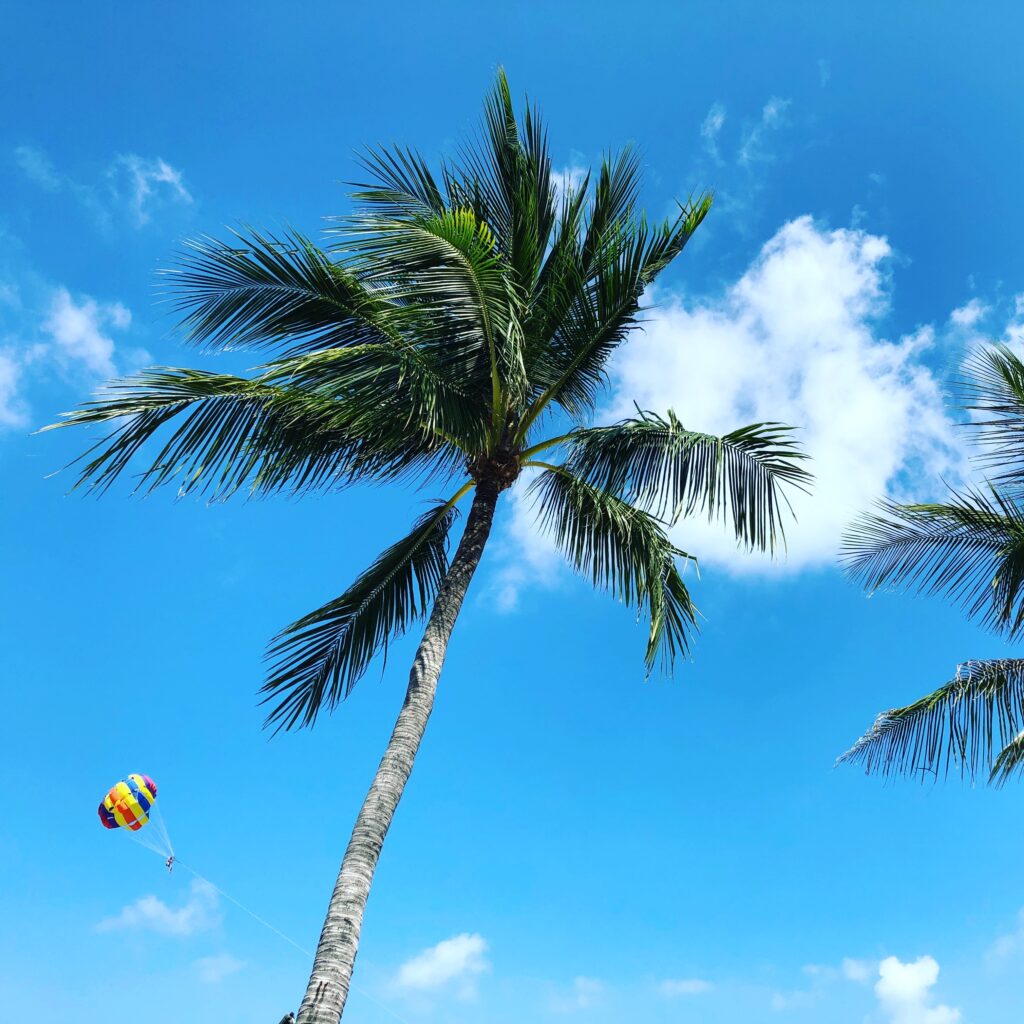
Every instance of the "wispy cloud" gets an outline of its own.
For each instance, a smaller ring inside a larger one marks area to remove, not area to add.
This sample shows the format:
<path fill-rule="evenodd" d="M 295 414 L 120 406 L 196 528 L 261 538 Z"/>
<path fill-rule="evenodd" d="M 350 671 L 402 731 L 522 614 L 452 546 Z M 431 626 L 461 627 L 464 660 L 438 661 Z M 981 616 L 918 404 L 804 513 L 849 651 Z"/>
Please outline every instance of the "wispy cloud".
<path fill-rule="evenodd" d="M 682 186 L 686 192 L 697 186 L 714 188 L 716 215 L 706 230 L 714 232 L 726 230 L 748 237 L 758 224 L 760 207 L 759 198 L 768 185 L 773 166 L 788 155 L 786 128 L 790 125 L 791 100 L 776 96 L 768 99 L 754 115 L 728 111 L 722 100 L 712 103 L 699 126 L 700 144 L 697 158 Z"/>
<path fill-rule="evenodd" d="M 720 102 L 714 102 L 710 108 L 701 126 L 700 132 L 706 151 L 716 164 L 721 165 L 722 161 L 718 141 L 727 116 L 725 106 Z"/>
<path fill-rule="evenodd" d="M 20 384 L 22 373 L 22 367 L 17 355 L 11 348 L 0 349 L 0 427 L 17 428 L 25 426 L 28 421 L 28 412 L 26 404 L 20 393 Z"/>
<path fill-rule="evenodd" d="M 145 895 L 124 907 L 117 915 L 100 921 L 96 927 L 99 932 L 109 932 L 127 930 L 150 931 L 169 936 L 184 937 L 213 928 L 220 922 L 219 902 L 216 890 L 206 882 L 194 879 L 187 897 L 181 905 L 173 908 L 155 895 Z"/>
<path fill-rule="evenodd" d="M 145 158 L 133 153 L 117 157 L 109 173 L 115 184 L 115 193 L 124 197 L 136 225 L 140 227 L 151 221 L 151 207 L 162 201 L 167 200 L 187 205 L 193 203 L 193 198 L 183 184 L 182 173 L 161 158 Z M 122 173 L 126 182 L 122 185 L 116 184 Z"/>
<path fill-rule="evenodd" d="M 474 993 L 473 980 L 491 969 L 487 958 L 488 944 L 480 934 L 462 933 L 424 950 L 400 966 L 395 981 L 396 988 L 410 992 L 433 992 L 448 987 L 453 987 L 461 998 L 468 998 Z"/>
<path fill-rule="evenodd" d="M 245 962 L 228 953 L 223 953 L 199 958 L 193 963 L 201 982 L 208 984 L 214 984 L 233 974 L 239 972 L 246 966 Z"/>
<path fill-rule="evenodd" d="M 558 993 L 551 997 L 549 1004 L 552 1011 L 558 1013 L 573 1013 L 589 1009 L 598 1005 L 603 1001 L 607 986 L 602 980 L 591 977 L 578 976 L 574 979 L 568 992 Z"/>
<path fill-rule="evenodd" d="M 19 146 L 14 149 L 14 160 L 27 178 L 44 190 L 52 192 L 59 192 L 70 184 L 69 180 L 58 172 L 50 159 L 42 151 L 30 146 Z"/>
<path fill-rule="evenodd" d="M 742 136 L 737 158 L 740 165 L 748 165 L 754 162 L 770 162 L 776 158 L 775 152 L 768 144 L 768 138 L 785 124 L 786 114 L 791 104 L 789 99 L 773 96 L 763 107 L 759 118 L 744 129 Z"/>
<path fill-rule="evenodd" d="M 714 985 L 709 981 L 698 978 L 686 978 L 684 979 L 666 979 L 658 983 L 657 987 L 658 993 L 667 998 L 674 998 L 704 994 L 714 991 Z"/>
<path fill-rule="evenodd" d="M 998 937 L 987 952 L 987 961 L 994 966 L 1001 966 L 1013 960 L 1024 958 L 1024 908 L 1018 914 L 1015 929 Z"/>
<path fill-rule="evenodd" d="M 102 171 L 90 180 L 82 180 L 60 170 L 45 152 L 31 145 L 21 145 L 14 150 L 14 159 L 26 179 L 48 192 L 69 194 L 91 213 L 102 227 L 110 228 L 120 215 L 133 227 L 141 228 L 150 222 L 155 210 L 168 205 L 191 205 L 195 199 L 184 184 L 183 173 L 161 157 L 146 157 L 133 153 L 116 155 Z"/>

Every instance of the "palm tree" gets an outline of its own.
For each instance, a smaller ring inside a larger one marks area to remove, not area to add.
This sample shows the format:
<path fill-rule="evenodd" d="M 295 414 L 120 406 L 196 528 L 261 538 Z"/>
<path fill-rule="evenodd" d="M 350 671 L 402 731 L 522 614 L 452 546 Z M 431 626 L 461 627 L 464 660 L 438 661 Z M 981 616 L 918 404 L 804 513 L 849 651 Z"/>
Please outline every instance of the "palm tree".
<path fill-rule="evenodd" d="M 844 553 L 848 574 L 870 591 L 884 588 L 943 594 L 959 604 L 967 616 L 1009 639 L 1018 639 L 1024 631 L 1024 362 L 1006 346 L 997 346 L 975 353 L 968 363 L 968 378 L 958 384 L 959 401 L 969 416 L 963 426 L 973 434 L 979 467 L 991 474 L 984 486 L 950 490 L 945 503 L 901 504 L 887 501 L 855 522 L 845 538 Z M 972 777 L 983 770 L 991 782 L 1001 785 L 1024 768 L 1024 660 L 1020 659 L 971 660 L 959 665 L 952 679 L 916 702 L 880 714 L 871 728 L 839 761 L 865 764 L 867 770 L 889 775 L 957 770 Z"/>
<path fill-rule="evenodd" d="M 436 487 L 442 496 L 340 596 L 285 628 L 272 644 L 265 694 L 271 724 L 284 729 L 311 725 L 346 698 L 373 658 L 416 621 L 427 617 L 403 705 L 343 858 L 298 1019 L 301 1024 L 336 1024 L 344 1010 L 372 876 L 426 727 L 449 639 L 490 533 L 498 499 L 528 468 L 539 518 L 576 571 L 647 618 L 647 671 L 688 651 L 697 616 L 667 529 L 680 516 L 698 513 L 730 522 L 740 545 L 772 551 L 781 541 L 787 489 L 809 479 L 787 427 L 758 423 L 718 437 L 685 429 L 675 415 L 644 412 L 607 426 L 587 426 L 604 385 L 607 360 L 641 319 L 644 293 L 682 250 L 709 210 L 710 196 L 686 203 L 670 221 L 652 224 L 636 211 L 640 160 L 628 148 L 578 184 L 554 180 L 545 132 L 534 108 L 517 121 L 505 75 L 499 72 L 478 140 L 434 174 L 419 154 L 403 148 L 370 148 L 362 162 L 371 181 L 353 194 L 355 212 L 334 222 L 328 251 L 295 231 L 277 237 L 247 229 L 227 243 L 204 237 L 190 244 L 165 280 L 188 338 L 208 349 L 274 349 L 275 356 L 247 377 L 161 367 L 115 383 L 60 424 L 112 423 L 112 432 L 83 455 L 80 484 L 103 490 L 140 457 L 142 490 L 176 481 L 181 492 L 222 498 L 238 492 L 310 494 L 373 481 Z M 471 497 L 468 519 L 451 561 L 447 552 L 461 501 Z M 169 432 L 157 449 L 147 446 L 165 426 Z"/>

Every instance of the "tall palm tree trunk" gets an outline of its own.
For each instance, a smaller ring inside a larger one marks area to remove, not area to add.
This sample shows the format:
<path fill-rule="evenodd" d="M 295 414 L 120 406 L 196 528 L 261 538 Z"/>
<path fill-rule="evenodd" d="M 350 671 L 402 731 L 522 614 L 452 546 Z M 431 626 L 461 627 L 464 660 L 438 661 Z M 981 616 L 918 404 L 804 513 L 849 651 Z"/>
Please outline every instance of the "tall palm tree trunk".
<path fill-rule="evenodd" d="M 412 666 L 406 698 L 374 780 L 360 810 L 344 856 L 317 949 L 311 977 L 299 1011 L 298 1024 L 338 1024 L 348 996 L 366 902 L 383 843 L 411 772 L 434 702 L 437 685 L 451 633 L 490 532 L 499 491 L 497 483 L 482 479 L 477 488 L 466 528 L 437 597 Z"/>

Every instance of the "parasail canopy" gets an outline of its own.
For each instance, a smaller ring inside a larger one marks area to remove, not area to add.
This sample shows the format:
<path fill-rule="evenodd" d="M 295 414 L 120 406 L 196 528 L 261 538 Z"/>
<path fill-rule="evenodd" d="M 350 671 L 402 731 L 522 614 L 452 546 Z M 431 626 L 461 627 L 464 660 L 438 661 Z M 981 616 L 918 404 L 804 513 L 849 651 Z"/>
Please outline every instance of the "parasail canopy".
<path fill-rule="evenodd" d="M 98 815 L 104 827 L 109 829 L 125 828 L 137 833 L 149 820 L 150 812 L 156 798 L 157 786 L 151 778 L 142 774 L 131 774 L 125 779 L 116 783 L 104 797 L 98 808 Z"/>

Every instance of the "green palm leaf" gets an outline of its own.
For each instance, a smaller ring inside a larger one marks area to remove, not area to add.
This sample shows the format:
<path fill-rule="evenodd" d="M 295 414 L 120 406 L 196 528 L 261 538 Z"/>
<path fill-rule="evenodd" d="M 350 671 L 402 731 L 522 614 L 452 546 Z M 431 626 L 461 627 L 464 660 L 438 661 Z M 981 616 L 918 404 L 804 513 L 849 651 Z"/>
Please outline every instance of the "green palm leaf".
<path fill-rule="evenodd" d="M 955 492 L 948 503 L 903 505 L 890 501 L 879 502 L 878 512 L 862 515 L 846 532 L 842 553 L 848 575 L 867 589 L 908 589 L 923 593 L 944 594 L 961 605 L 968 616 L 978 619 L 985 625 L 1015 638 L 1024 630 L 1024 510 L 996 490 Z"/>
<path fill-rule="evenodd" d="M 566 464 L 570 471 L 599 488 L 652 511 L 661 518 L 670 513 L 673 519 L 704 511 L 710 519 L 730 517 L 737 539 L 748 547 L 771 550 L 784 538 L 783 519 L 789 505 L 783 488 L 788 485 L 804 489 L 812 478 L 800 463 L 807 458 L 792 439 L 792 429 L 776 423 L 753 424 L 720 437 L 686 430 L 671 409 L 665 417 L 641 410 L 638 416 L 615 424 L 576 431 L 568 436 Z"/>
<path fill-rule="evenodd" d="M 442 503 L 422 516 L 407 536 L 387 549 L 341 596 L 290 625 L 275 639 L 268 652 L 273 665 L 264 688 L 265 702 L 273 704 L 267 720 L 282 729 L 313 725 L 321 710 L 335 708 L 349 693 L 376 655 L 426 613 L 444 577 L 448 563 L 448 535 L 458 513 L 452 502 Z"/>
<path fill-rule="evenodd" d="M 948 772 L 952 767 L 972 777 L 981 772 L 990 773 L 990 780 L 1001 784 L 1024 766 L 1024 741 L 1019 733 L 1024 722 L 1024 660 L 1008 660 L 969 661 L 960 666 L 954 679 L 911 705 L 883 712 L 865 735 L 839 759 L 839 763 L 857 763 L 883 775 Z"/>
<path fill-rule="evenodd" d="M 181 315 L 180 325 L 187 339 L 215 350 L 242 346 L 283 346 L 292 351 L 306 351 L 320 347 L 337 347 L 389 340 L 400 343 L 390 317 L 394 314 L 386 296 L 371 290 L 299 232 L 289 232 L 282 238 L 250 230 L 236 233 L 234 244 L 203 237 L 190 241 L 174 266 L 162 273 L 163 289 L 174 310 Z"/>
<path fill-rule="evenodd" d="M 1005 345 L 996 345 L 975 353 L 966 364 L 970 376 L 957 385 L 957 396 L 961 405 L 972 417 L 963 425 L 971 431 L 980 449 L 977 461 L 985 468 L 996 470 L 993 483 L 1019 491 L 1024 482 L 1024 362 Z"/>
<path fill-rule="evenodd" d="M 595 272 L 578 277 L 572 298 L 564 315 L 552 330 L 548 347 L 529 366 L 534 398 L 522 419 L 519 436 L 524 438 L 532 424 L 554 402 L 579 421 L 595 409 L 597 397 L 606 385 L 605 367 L 610 356 L 640 321 L 642 295 L 658 275 L 681 252 L 710 209 L 711 197 L 707 195 L 682 207 L 677 220 L 652 227 L 642 220 L 635 224 L 621 225 L 605 239 L 596 258 Z"/>
<path fill-rule="evenodd" d="M 581 479 L 561 467 L 547 467 L 530 486 L 539 511 L 540 526 L 553 537 L 575 570 L 628 606 L 635 607 L 648 618 L 649 632 L 645 661 L 650 672 L 659 658 L 665 671 L 670 671 L 677 656 L 686 654 L 696 623 L 697 611 L 676 566 L 676 559 L 690 557 L 672 545 L 660 524 L 650 514 Z"/>
<path fill-rule="evenodd" d="M 464 459 L 459 449 L 426 427 L 418 429 L 383 399 L 376 403 L 339 400 L 322 390 L 291 386 L 275 373 L 254 379 L 175 368 L 156 368 L 109 385 L 98 397 L 53 426 L 112 423 L 114 429 L 79 458 L 79 485 L 103 491 L 145 451 L 145 446 L 168 427 L 171 432 L 152 456 L 145 456 L 135 489 L 149 491 L 176 480 L 180 493 L 199 493 L 222 499 L 245 487 L 262 494 L 289 488 L 296 493 L 343 487 L 358 479 L 392 479 L 405 475 L 449 473 Z"/>

